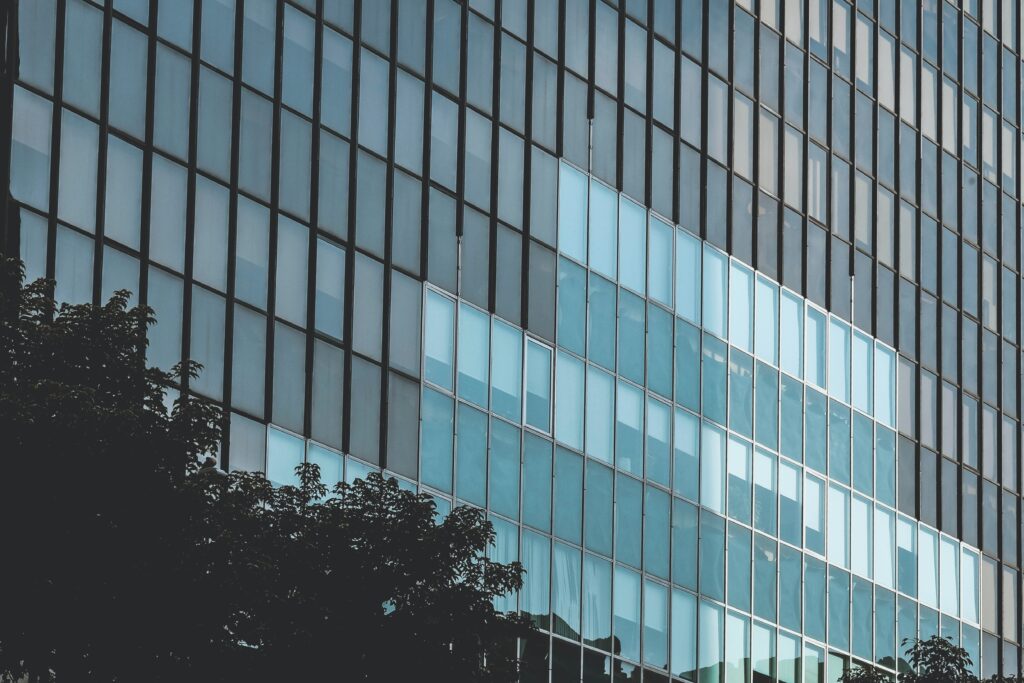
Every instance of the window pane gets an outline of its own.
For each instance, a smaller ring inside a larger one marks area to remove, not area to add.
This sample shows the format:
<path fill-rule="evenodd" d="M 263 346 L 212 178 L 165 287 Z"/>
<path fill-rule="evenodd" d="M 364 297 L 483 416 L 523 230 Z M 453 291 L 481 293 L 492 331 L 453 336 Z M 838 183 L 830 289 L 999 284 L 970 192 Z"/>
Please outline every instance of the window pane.
<path fill-rule="evenodd" d="M 522 334 L 516 328 L 494 319 L 492 329 L 491 368 L 491 405 L 494 412 L 515 422 L 519 422 L 521 411 L 522 352 Z"/>

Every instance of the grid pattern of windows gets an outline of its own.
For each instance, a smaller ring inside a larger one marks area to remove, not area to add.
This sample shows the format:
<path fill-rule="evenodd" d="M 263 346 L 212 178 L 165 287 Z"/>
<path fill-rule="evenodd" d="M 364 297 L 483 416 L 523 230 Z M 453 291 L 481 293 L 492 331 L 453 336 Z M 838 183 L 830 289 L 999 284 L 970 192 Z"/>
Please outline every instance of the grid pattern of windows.
<path fill-rule="evenodd" d="M 488 420 L 509 421 L 617 467 L 613 486 L 638 474 L 656 489 L 673 476 L 617 462 L 620 422 L 637 426 L 632 442 L 647 449 L 650 425 L 675 425 L 676 410 L 693 410 L 721 432 L 752 443 L 751 470 L 756 473 L 759 447 L 827 477 L 824 510 L 836 499 L 852 520 L 858 495 L 980 550 L 982 674 L 1017 674 L 1021 639 L 1021 371 L 1021 193 L 1024 90 L 1019 89 L 1024 15 L 1015 0 L 72 0 L 22 0 L 5 4 L 17 52 L 4 81 L 3 248 L 22 255 L 31 277 L 53 275 L 62 301 L 97 301 L 124 287 L 158 311 L 148 353 L 162 367 L 188 357 L 206 366 L 202 378 L 181 388 L 221 402 L 233 425 L 220 454 L 229 466 L 262 469 L 281 480 L 295 459 L 314 458 L 338 477 L 376 466 L 424 483 L 419 424 L 434 410 L 420 384 L 458 391 L 458 405 L 489 407 Z M 451 348 L 487 329 L 491 349 L 519 335 L 521 368 L 491 368 L 484 353 L 467 367 L 460 352 L 450 386 L 441 381 L 429 330 L 447 305 L 454 306 Z M 780 677 L 841 666 L 817 646 L 787 641 L 779 630 L 776 657 L 751 651 L 748 674 Z M 877 436 L 896 426 L 894 496 L 885 499 L 858 469 L 869 423 Z M 698 623 L 765 643 L 760 622 L 736 620 L 713 600 L 692 610 Z M 796 456 L 786 411 L 819 428 L 821 452 Z M 638 606 L 672 604 L 668 585 L 647 577 L 635 584 Z M 550 563 L 573 562 L 614 585 L 633 576 L 560 553 L 549 548 Z M 556 636 L 550 651 L 555 664 L 580 660 L 580 652 Z M 615 415 L 602 429 L 588 420 L 590 399 Z M 721 641 L 698 642 L 698 654 L 736 656 Z M 531 481 L 559 480 L 557 457 Z M 493 392 L 522 375 L 521 397 Z M 594 670 L 594 645 L 582 658 L 580 675 Z M 307 449 L 267 432 L 313 439 Z M 825 591 L 843 581 L 811 573 Z M 699 675 L 731 677 L 738 669 L 728 666 Z M 602 632 L 604 616 L 575 634 Z M 866 593 L 851 578 L 850 605 Z M 543 363 L 553 379 L 544 395 Z M 799 323 L 801 344 L 787 343 Z M 570 398 L 585 385 L 583 405 Z"/>

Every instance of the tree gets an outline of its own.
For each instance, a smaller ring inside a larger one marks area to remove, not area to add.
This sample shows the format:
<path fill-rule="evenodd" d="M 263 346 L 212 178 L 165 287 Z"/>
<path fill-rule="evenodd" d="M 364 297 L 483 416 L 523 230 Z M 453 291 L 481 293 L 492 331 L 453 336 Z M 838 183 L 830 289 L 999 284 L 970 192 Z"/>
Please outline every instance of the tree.
<path fill-rule="evenodd" d="M 0 679 L 55 680 L 340 680 L 373 681 L 423 677 L 484 682 L 515 680 L 515 638 L 531 633 L 525 619 L 497 612 L 493 600 L 522 586 L 522 566 L 497 564 L 485 557 L 495 533 L 480 511 L 458 507 L 439 522 L 432 498 L 400 490 L 396 481 L 377 475 L 327 491 L 314 464 L 298 467 L 300 486 L 273 487 L 261 474 L 218 471 L 215 456 L 223 418 L 219 408 L 197 398 L 179 398 L 167 409 L 169 392 L 200 370 L 191 364 L 164 371 L 145 367 L 145 338 L 152 311 L 128 307 L 129 293 L 120 291 L 105 305 L 54 306 L 52 283 L 42 281 L 23 286 L 20 264 L 0 262 L 0 433 L 4 438 L 0 488 L 5 575 L 0 589 Z"/>
<path fill-rule="evenodd" d="M 954 644 L 950 639 L 936 635 L 924 640 L 916 639 L 903 639 L 902 644 L 905 648 L 906 660 L 910 666 L 898 674 L 897 679 L 900 683 L 977 683 L 978 679 L 971 670 L 972 662 L 966 650 Z M 841 683 L 884 683 L 892 680 L 890 675 L 877 669 L 857 665 L 844 672 L 841 678 Z"/>

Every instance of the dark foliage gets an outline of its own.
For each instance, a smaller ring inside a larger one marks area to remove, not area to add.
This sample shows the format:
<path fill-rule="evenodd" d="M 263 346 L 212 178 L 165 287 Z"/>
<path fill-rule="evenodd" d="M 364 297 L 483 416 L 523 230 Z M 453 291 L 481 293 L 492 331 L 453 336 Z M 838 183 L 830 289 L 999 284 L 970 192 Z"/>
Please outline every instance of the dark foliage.
<path fill-rule="evenodd" d="M 5 579 L 0 585 L 0 679 L 99 681 L 311 680 L 380 681 L 405 680 L 514 681 L 514 638 L 530 632 L 523 619 L 495 612 L 492 599 L 521 587 L 522 567 L 491 562 L 484 555 L 495 534 L 480 512 L 458 507 L 438 524 L 432 499 L 400 490 L 395 481 L 376 476 L 327 492 L 314 465 L 300 467 L 301 486 L 275 488 L 261 475 L 219 472 L 210 457 L 220 440 L 221 410 L 200 400 L 177 400 L 167 409 L 169 391 L 200 369 L 188 365 L 167 372 L 145 367 L 145 329 L 153 321 L 150 310 L 128 307 L 128 293 L 119 291 L 105 306 L 54 306 L 51 283 L 41 281 L 23 287 L 20 264 L 0 262 L 0 508 Z"/>
<path fill-rule="evenodd" d="M 898 683 L 978 683 L 979 679 L 971 672 L 972 662 L 967 651 L 956 645 L 947 637 L 933 636 L 925 640 L 913 639 L 904 639 L 901 645 L 905 647 L 905 661 L 910 665 L 897 675 Z M 892 680 L 889 674 L 870 667 L 854 666 L 846 671 L 841 678 L 841 683 L 885 683 Z M 999 678 L 986 679 L 986 683 L 997 683 L 1007 679 Z"/>

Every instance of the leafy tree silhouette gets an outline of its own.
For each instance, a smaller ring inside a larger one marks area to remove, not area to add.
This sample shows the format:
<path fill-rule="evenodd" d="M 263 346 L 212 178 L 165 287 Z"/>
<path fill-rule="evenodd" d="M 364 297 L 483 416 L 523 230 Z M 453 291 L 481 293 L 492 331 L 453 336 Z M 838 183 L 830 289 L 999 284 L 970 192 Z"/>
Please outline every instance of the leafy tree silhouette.
<path fill-rule="evenodd" d="M 901 644 L 905 649 L 905 661 L 907 665 L 896 677 L 899 683 L 978 683 L 979 679 L 971 670 L 972 662 L 967 651 L 953 643 L 950 639 L 936 635 L 924 640 L 918 639 L 904 639 Z M 846 671 L 840 679 L 841 683 L 891 683 L 892 678 L 889 674 L 870 667 L 854 666 Z M 986 683 L 994 683 L 1013 679 L 1001 677 L 986 678 Z"/>
<path fill-rule="evenodd" d="M 129 293 L 117 292 L 106 305 L 55 306 L 52 281 L 23 285 L 23 269 L 18 261 L 0 261 L 0 434 L 4 439 L 0 470 L 0 508 L 5 580 L 0 583 L 0 680 L 149 681 L 415 680 L 514 681 L 517 675 L 516 643 L 534 632 L 525 617 L 497 612 L 494 600 L 522 586 L 522 566 L 493 562 L 485 556 L 496 535 L 481 511 L 459 506 L 439 522 L 432 498 L 400 490 L 396 481 L 377 474 L 327 490 L 314 464 L 297 467 L 300 486 L 273 487 L 261 474 L 219 471 L 215 455 L 223 418 L 220 408 L 196 398 L 167 399 L 184 378 L 195 378 L 201 368 L 183 364 L 167 372 L 145 367 L 146 328 L 155 321 L 150 309 L 129 307 Z"/>

